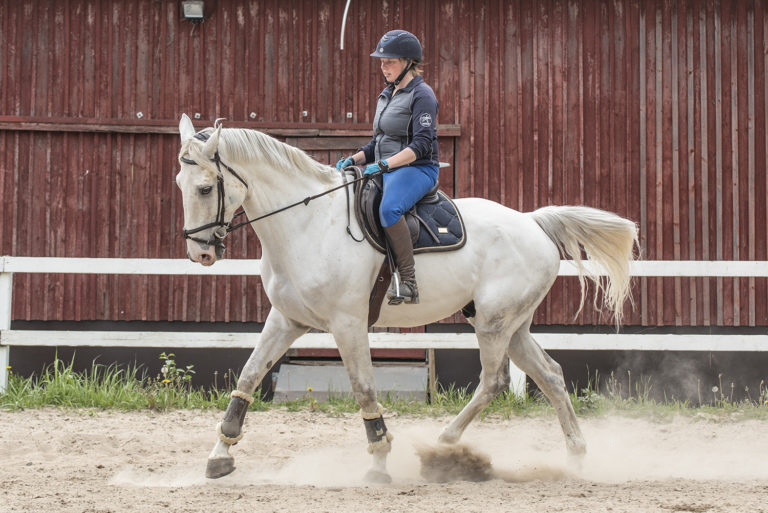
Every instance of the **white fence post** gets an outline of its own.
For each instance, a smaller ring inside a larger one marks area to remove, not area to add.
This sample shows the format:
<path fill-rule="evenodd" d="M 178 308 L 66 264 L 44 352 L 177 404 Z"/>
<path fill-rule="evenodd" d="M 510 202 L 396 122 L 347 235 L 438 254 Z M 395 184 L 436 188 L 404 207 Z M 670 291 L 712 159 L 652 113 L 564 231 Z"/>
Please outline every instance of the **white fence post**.
<path fill-rule="evenodd" d="M 10 272 L 3 272 L 2 264 L 0 266 L 0 334 L 4 331 L 10 330 L 12 309 L 12 290 L 13 274 Z M 0 393 L 5 392 L 8 382 L 9 353 L 10 349 L 8 345 L 4 345 L 1 337 L 0 340 Z"/>

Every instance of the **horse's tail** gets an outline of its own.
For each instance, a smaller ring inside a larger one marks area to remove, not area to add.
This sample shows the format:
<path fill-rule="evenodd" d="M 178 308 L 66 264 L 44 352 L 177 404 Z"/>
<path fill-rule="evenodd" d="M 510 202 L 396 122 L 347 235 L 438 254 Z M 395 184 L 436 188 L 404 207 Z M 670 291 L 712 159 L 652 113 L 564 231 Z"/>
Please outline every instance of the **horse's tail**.
<path fill-rule="evenodd" d="M 631 221 L 609 212 L 588 207 L 576 206 L 548 206 L 534 211 L 530 215 L 557 246 L 564 256 L 573 260 L 577 268 L 581 289 L 580 312 L 583 307 L 587 291 L 586 277 L 590 279 L 602 293 L 603 304 L 613 315 L 617 325 L 621 324 L 624 303 L 627 298 L 631 299 L 629 263 L 635 259 L 634 249 L 638 242 L 636 225 Z M 582 247 L 588 259 L 596 263 L 597 267 L 585 268 L 582 261 Z M 604 280 L 600 276 L 604 274 L 608 278 Z M 594 299 L 597 308 L 597 293 Z"/>

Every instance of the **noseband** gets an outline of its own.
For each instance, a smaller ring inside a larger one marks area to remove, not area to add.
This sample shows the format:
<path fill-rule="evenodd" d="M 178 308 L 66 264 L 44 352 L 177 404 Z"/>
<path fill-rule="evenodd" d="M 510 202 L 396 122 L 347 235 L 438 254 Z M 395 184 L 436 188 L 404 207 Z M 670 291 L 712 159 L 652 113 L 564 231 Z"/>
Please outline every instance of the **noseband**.
<path fill-rule="evenodd" d="M 223 253 L 225 248 L 223 241 L 227 234 L 234 229 L 229 223 L 225 221 L 225 204 L 224 200 L 225 196 L 223 175 L 221 169 L 222 165 L 244 185 L 248 190 L 248 185 L 244 179 L 229 166 L 221 162 L 218 150 L 211 159 L 216 165 L 218 171 L 217 180 L 217 215 L 215 221 L 189 230 L 185 229 L 183 231 L 184 238 L 200 243 L 214 246 L 217 253 Z M 216 227 L 207 240 L 192 235 L 212 227 Z M 207 133 L 199 132 L 193 136 L 199 140 L 205 142 L 211 137 Z M 198 165 L 196 161 L 185 157 L 180 157 L 181 162 L 191 165 Z"/>

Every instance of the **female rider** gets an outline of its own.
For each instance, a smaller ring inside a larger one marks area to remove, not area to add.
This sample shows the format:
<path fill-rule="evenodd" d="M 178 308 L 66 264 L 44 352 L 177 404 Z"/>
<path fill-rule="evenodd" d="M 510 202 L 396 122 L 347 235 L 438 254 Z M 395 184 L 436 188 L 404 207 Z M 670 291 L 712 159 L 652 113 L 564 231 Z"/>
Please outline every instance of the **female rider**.
<path fill-rule="evenodd" d="M 383 172 L 383 194 L 379 211 L 381 223 L 394 253 L 400 280 L 399 294 L 389 290 L 389 304 L 411 303 L 418 304 L 419 298 L 415 275 L 413 249 L 408 227 L 403 215 L 438 182 L 438 147 L 436 129 L 438 102 L 432 89 L 424 82 L 419 65 L 422 60 L 422 47 L 415 35 L 403 30 L 392 30 L 383 36 L 371 56 L 379 59 L 386 86 L 379 96 L 373 126 L 374 131 L 372 140 L 353 155 L 340 160 L 335 167 L 339 169 L 354 165 L 368 164 L 364 172 L 367 176 Z"/>

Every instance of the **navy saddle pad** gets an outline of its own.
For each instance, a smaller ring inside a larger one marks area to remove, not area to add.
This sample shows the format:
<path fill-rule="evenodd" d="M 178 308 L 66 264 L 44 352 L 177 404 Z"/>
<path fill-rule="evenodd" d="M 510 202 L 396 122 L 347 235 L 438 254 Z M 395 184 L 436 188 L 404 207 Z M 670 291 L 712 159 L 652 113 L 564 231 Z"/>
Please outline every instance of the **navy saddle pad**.
<path fill-rule="evenodd" d="M 436 186 L 405 215 L 414 246 L 414 254 L 455 250 L 463 247 L 466 241 L 466 232 L 460 212 L 452 200 Z M 355 203 L 356 216 L 366 238 L 372 246 L 382 253 L 386 253 L 385 236 L 379 220 L 379 208 L 382 191 L 382 179 L 380 175 L 364 182 L 357 192 Z"/>

